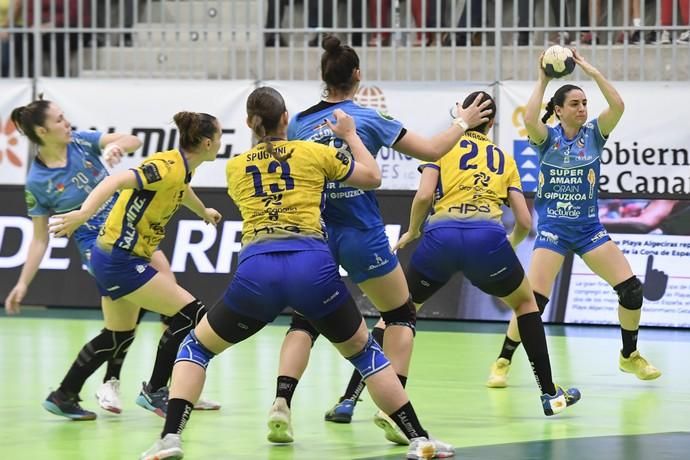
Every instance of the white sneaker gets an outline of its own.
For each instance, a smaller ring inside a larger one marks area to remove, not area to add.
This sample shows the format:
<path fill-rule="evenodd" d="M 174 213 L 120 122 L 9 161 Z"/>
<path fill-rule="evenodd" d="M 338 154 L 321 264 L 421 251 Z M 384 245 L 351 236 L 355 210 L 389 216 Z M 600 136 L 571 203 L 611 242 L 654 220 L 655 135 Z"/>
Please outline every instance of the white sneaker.
<path fill-rule="evenodd" d="M 374 415 L 374 422 L 379 428 L 383 429 L 387 440 L 396 444 L 403 445 L 408 445 L 410 442 L 406 436 L 394 421 L 386 414 L 380 410 Z"/>
<path fill-rule="evenodd" d="M 122 411 L 120 396 L 120 381 L 114 377 L 105 382 L 100 386 L 95 395 L 99 406 L 105 410 L 119 415 Z"/>
<path fill-rule="evenodd" d="M 660 32 L 662 33 L 657 32 L 657 38 L 654 42 L 654 44 L 670 44 L 671 42 L 670 32 L 668 30 L 664 30 Z"/>
<path fill-rule="evenodd" d="M 425 460 L 436 458 L 449 458 L 454 456 L 454 447 L 451 445 L 432 438 L 419 437 L 411 439 L 406 459 Z"/>
<path fill-rule="evenodd" d="M 686 31 L 685 33 L 684 31 L 676 41 L 677 44 L 689 44 L 690 42 L 690 31 Z"/>
<path fill-rule="evenodd" d="M 192 409 L 197 410 L 218 410 L 221 408 L 221 404 L 215 401 L 202 398 L 199 398 L 197 402 Z"/>
<path fill-rule="evenodd" d="M 179 434 L 166 434 L 164 438 L 157 440 L 152 447 L 140 456 L 140 460 L 161 460 L 165 459 L 176 460 L 182 459 L 184 455 L 181 445 L 181 439 Z"/>
<path fill-rule="evenodd" d="M 293 432 L 291 422 L 291 416 L 290 409 L 283 398 L 278 398 L 274 403 L 269 413 L 268 424 L 269 432 L 267 436 L 269 442 L 282 444 L 294 442 Z"/>

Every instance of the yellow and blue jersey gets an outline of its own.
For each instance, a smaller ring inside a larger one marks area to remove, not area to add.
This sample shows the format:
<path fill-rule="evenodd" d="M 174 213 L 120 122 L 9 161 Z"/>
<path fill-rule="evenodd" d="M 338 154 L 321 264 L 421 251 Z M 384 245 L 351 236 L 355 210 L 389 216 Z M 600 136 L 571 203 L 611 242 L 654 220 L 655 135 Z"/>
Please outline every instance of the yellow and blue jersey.
<path fill-rule="evenodd" d="M 315 242 L 318 247 L 328 250 L 325 244 L 321 216 L 324 188 L 327 181 L 344 180 L 350 175 L 354 167 L 354 163 L 350 156 L 331 147 L 316 143 L 303 141 L 273 141 L 274 151 L 286 159 L 279 161 L 266 150 L 266 144 L 259 144 L 250 150 L 229 160 L 226 169 L 228 184 L 228 193 L 241 212 L 243 223 L 241 260 L 253 254 L 268 252 L 291 251 L 311 247 Z"/>
<path fill-rule="evenodd" d="M 464 135 L 451 151 L 436 162 L 422 164 L 419 168 L 431 167 L 440 171 L 432 213 L 428 221 L 429 225 L 442 227 L 444 223 L 458 224 L 458 222 L 491 221 L 500 223 L 502 212 L 501 206 L 506 204 L 509 190 L 523 191 L 515 160 L 483 134 L 471 130 Z"/>
<path fill-rule="evenodd" d="M 147 159 L 137 168 L 133 168 L 139 188 L 123 190 L 118 198 L 101 230 L 97 243 L 99 247 L 107 251 L 116 248 L 148 260 L 165 235 L 165 226 L 181 204 L 192 176 L 186 160 L 180 151 L 175 150 L 156 153 Z"/>

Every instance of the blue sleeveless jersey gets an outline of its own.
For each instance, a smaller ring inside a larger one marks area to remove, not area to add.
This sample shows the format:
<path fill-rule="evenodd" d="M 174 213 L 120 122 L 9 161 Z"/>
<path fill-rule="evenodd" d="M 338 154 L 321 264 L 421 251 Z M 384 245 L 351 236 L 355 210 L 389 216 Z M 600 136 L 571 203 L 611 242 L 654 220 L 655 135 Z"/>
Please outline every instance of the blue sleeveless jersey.
<path fill-rule="evenodd" d="M 29 217 L 46 216 L 67 212 L 79 208 L 90 192 L 109 174 L 99 159 L 101 152 L 99 144 L 102 133 L 93 131 L 74 132 L 67 148 L 67 165 L 60 168 L 48 168 L 37 158 L 30 167 L 25 188 L 25 196 Z M 89 250 L 117 197 L 111 197 L 94 216 L 76 230 L 73 235 L 82 255 Z"/>
<path fill-rule="evenodd" d="M 535 204 L 540 223 L 555 223 L 569 225 L 588 224 L 598 222 L 598 188 L 600 172 L 600 158 L 603 147 L 607 139 L 601 133 L 596 119 L 585 124 L 573 139 L 567 139 L 560 124 L 555 127 L 548 127 L 548 136 L 542 144 L 535 146 L 539 156 L 540 168 Z"/>
<path fill-rule="evenodd" d="M 370 108 L 363 107 L 349 100 L 336 103 L 322 102 L 293 117 L 288 127 L 288 139 L 312 141 L 332 146 L 351 155 L 349 148 L 345 142 L 335 136 L 323 119 L 334 120 L 332 114 L 335 109 L 340 109 L 354 118 L 358 134 L 369 151 L 375 156 L 382 147 L 389 147 L 397 141 L 403 128 L 402 124 L 388 115 Z M 328 182 L 326 186 L 326 201 L 322 216 L 326 223 L 365 229 L 379 227 L 383 224 L 377 200 L 373 191 L 364 191 L 350 187 L 338 182 Z"/>

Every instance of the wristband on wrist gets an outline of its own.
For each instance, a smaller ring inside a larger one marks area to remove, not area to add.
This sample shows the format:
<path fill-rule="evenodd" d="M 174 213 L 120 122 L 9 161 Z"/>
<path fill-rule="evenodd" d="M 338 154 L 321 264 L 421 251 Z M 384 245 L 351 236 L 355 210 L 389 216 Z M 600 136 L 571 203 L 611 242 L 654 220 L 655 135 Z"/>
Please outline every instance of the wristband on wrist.
<path fill-rule="evenodd" d="M 469 130 L 469 126 L 465 120 L 461 117 L 457 117 L 453 119 L 452 124 L 453 124 L 462 128 L 465 132 Z"/>

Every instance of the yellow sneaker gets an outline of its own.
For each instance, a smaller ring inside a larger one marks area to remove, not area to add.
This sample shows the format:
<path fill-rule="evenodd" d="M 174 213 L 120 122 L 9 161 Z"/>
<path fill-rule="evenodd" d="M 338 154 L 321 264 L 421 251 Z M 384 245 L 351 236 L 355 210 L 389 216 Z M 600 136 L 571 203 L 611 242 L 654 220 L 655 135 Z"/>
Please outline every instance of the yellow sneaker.
<path fill-rule="evenodd" d="M 645 358 L 641 356 L 638 350 L 635 350 L 628 358 L 624 358 L 621 353 L 619 356 L 619 367 L 621 371 L 635 374 L 640 380 L 652 380 L 657 378 L 661 375 L 661 371 L 656 368 L 648 362 Z"/>
<path fill-rule="evenodd" d="M 500 358 L 491 365 L 490 375 L 485 385 L 490 388 L 503 388 L 507 387 L 507 375 L 509 371 L 511 362 L 504 358 Z"/>

